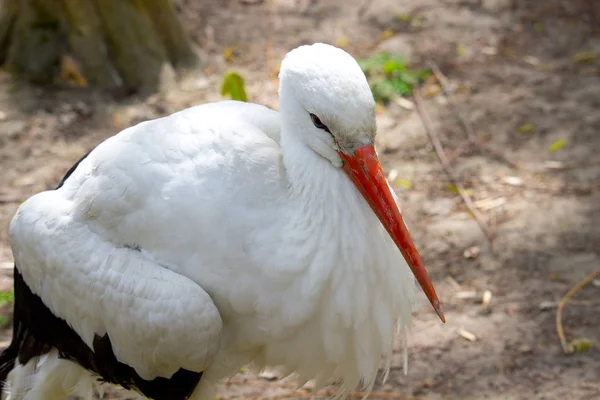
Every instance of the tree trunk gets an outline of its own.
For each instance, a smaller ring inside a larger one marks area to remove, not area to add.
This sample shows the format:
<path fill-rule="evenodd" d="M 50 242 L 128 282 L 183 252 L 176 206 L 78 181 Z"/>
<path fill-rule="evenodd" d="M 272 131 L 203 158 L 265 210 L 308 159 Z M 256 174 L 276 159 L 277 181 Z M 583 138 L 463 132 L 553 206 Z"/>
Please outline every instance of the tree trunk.
<path fill-rule="evenodd" d="M 98 14 L 103 23 L 107 46 L 110 57 L 124 82 L 127 87 L 137 87 L 155 89 L 159 81 L 162 65 L 167 62 L 166 52 L 155 30 L 143 2 L 152 0 L 102 0 L 96 2 Z M 73 0 L 62 0 L 67 3 Z"/>
<path fill-rule="evenodd" d="M 177 20 L 176 12 L 171 0 L 161 1 L 157 1 L 147 0 L 145 4 L 151 18 L 158 32 L 161 32 L 161 39 L 171 63 L 176 67 L 187 67 L 194 66 L 198 60 L 192 50 L 189 39 L 180 23 L 172 23 Z"/>
<path fill-rule="evenodd" d="M 64 50 L 64 40 L 61 30 L 60 14 L 58 13 L 53 0 L 23 0 L 17 3 L 16 20 L 10 34 L 10 42 L 8 46 L 7 63 L 8 68 L 11 72 L 15 72 L 37 83 L 49 82 L 59 71 L 60 57 Z"/>
<path fill-rule="evenodd" d="M 64 7 L 65 25 L 64 29 L 67 33 L 67 39 L 70 52 L 79 63 L 81 67 L 82 73 L 90 84 L 104 88 L 111 89 L 119 87 L 123 81 L 118 71 L 114 66 L 108 53 L 108 48 L 104 36 L 104 28 L 92 1 L 86 0 L 71 1 L 67 0 L 62 2 Z"/>
<path fill-rule="evenodd" d="M 91 85 L 108 89 L 121 89 L 145 93 L 155 91 L 158 87 L 163 66 L 170 63 L 175 67 L 187 67 L 195 64 L 197 59 L 190 42 L 178 19 L 171 0 L 0 0 L 0 63 L 16 75 L 38 83 L 55 83 L 67 79 L 82 85 Z"/>
<path fill-rule="evenodd" d="M 17 11 L 17 4 L 11 0 L 0 0 L 0 65 L 4 64 L 7 57 L 11 36 L 16 19 Z"/>

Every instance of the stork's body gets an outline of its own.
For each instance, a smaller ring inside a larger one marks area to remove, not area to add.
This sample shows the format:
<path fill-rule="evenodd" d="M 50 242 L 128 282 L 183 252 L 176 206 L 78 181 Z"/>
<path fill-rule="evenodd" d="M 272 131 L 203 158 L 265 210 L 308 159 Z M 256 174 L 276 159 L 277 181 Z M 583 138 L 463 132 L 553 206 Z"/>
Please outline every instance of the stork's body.
<path fill-rule="evenodd" d="M 23 392 L 23 379 L 47 380 L 45 388 L 57 397 L 89 388 L 86 368 L 112 381 L 100 364 L 113 362 L 132 375 L 124 383 L 152 398 L 164 398 L 159 390 L 178 380 L 176 387 L 189 386 L 177 398 L 210 399 L 216 384 L 248 363 L 280 366 L 304 380 L 316 378 L 322 383 L 341 380 L 346 390 L 374 380 L 381 354 L 391 356 L 395 320 L 402 328 L 409 324 L 415 293 L 412 275 L 398 248 L 341 164 L 347 165 L 342 152 L 371 145 L 375 132 L 372 97 L 363 76 L 354 64 L 332 81 L 342 86 L 345 99 L 300 90 L 308 85 L 329 84 L 318 73 L 313 81 L 297 82 L 297 64 L 306 68 L 298 50 L 282 66 L 280 114 L 261 106 L 235 102 L 224 102 L 194 107 L 166 117 L 129 128 L 99 145 L 77 167 L 59 189 L 38 194 L 24 203 L 11 223 L 10 236 L 16 263 L 16 274 L 37 305 L 81 339 L 77 349 L 61 349 L 60 338 L 45 339 L 42 326 L 31 337 L 45 346 L 9 375 L 12 399 L 36 399 L 34 390 Z M 305 55 L 331 56 L 335 62 L 349 62 L 347 54 L 324 45 L 304 48 Z M 313 117 L 317 113 L 329 127 L 321 130 Z M 68 352 L 85 353 L 89 365 Z M 357 83 L 348 82 L 348 75 L 361 75 Z M 100 352 L 114 353 L 108 362 Z M 305 95 L 324 106 L 319 110 Z M 22 351 L 18 343 L 12 342 L 13 351 Z M 16 292 L 18 306 L 27 307 Z M 340 121 L 335 112 L 349 117 Z M 317 59 L 313 68 L 323 69 Z M 59 359 L 58 353 L 74 362 Z"/>

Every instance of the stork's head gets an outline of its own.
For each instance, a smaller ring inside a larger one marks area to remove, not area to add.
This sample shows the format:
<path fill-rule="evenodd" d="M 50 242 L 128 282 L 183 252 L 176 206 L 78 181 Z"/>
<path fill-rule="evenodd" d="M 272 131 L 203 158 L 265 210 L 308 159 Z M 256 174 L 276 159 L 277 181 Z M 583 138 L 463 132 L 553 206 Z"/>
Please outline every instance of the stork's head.
<path fill-rule="evenodd" d="M 293 135 L 321 156 L 329 160 L 334 167 L 342 168 L 369 204 L 400 250 L 435 310 L 444 322 L 444 318 L 438 298 L 388 185 L 374 149 L 374 141 L 376 133 L 375 102 L 364 73 L 352 56 L 339 48 L 319 43 L 314 45 L 298 47 L 287 54 L 282 63 L 280 73 L 280 109 L 287 133 Z"/>
<path fill-rule="evenodd" d="M 376 132 L 375 102 L 364 74 L 354 58 L 341 49 L 326 44 L 318 43 L 313 45 L 298 47 L 287 54 L 282 63 L 280 73 L 280 109 L 286 120 L 293 123 L 295 132 L 314 150 L 337 166 L 343 165 L 338 151 L 350 153 L 358 147 L 369 144 L 373 144 Z"/>

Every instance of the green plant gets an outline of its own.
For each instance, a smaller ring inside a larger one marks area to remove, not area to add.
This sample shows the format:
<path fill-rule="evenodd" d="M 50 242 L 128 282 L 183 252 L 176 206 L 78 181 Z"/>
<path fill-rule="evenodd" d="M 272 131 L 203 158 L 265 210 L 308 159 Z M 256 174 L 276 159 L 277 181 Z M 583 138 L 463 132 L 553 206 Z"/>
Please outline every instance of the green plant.
<path fill-rule="evenodd" d="M 0 292 L 0 307 L 5 307 L 3 306 L 11 305 L 14 301 L 14 291 L 11 290 L 10 292 Z M 4 315 L 0 315 L 0 328 L 7 328 L 10 323 L 10 321 L 8 317 Z"/>
<path fill-rule="evenodd" d="M 10 292 L 0 292 L 0 307 L 5 306 L 3 305 L 11 304 L 14 300 L 14 291 L 11 290 Z"/>
<path fill-rule="evenodd" d="M 376 101 L 386 104 L 395 96 L 405 96 L 411 93 L 414 86 L 417 85 L 430 75 L 429 71 L 410 68 L 402 57 L 389 54 L 385 52 L 381 52 L 367 59 L 359 60 L 359 64 L 370 82 L 370 86 Z"/>
<path fill-rule="evenodd" d="M 224 96 L 231 95 L 232 100 L 236 100 L 246 102 L 247 98 L 244 81 L 242 77 L 237 73 L 231 72 L 225 75 L 221 89 L 221 95 Z"/>

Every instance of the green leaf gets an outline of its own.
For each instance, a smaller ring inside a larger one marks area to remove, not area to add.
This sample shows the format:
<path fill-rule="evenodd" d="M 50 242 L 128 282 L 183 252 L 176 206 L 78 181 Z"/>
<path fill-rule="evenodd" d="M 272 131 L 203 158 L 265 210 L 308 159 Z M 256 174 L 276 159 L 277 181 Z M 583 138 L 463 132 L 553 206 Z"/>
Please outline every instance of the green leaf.
<path fill-rule="evenodd" d="M 407 70 L 408 71 L 401 72 L 398 76 L 399 79 L 405 82 L 411 86 L 417 85 L 421 79 L 422 73 L 421 71 L 417 71 Z"/>
<path fill-rule="evenodd" d="M 403 80 L 399 79 L 394 79 L 396 80 L 392 81 L 394 87 L 397 94 L 404 96 L 410 94 L 412 90 L 412 84 Z"/>
<path fill-rule="evenodd" d="M 367 59 L 358 60 L 360 66 L 369 80 L 372 91 L 376 101 L 386 104 L 395 96 L 405 96 L 410 94 L 414 86 L 418 85 L 421 81 L 430 75 L 430 71 L 411 69 L 407 64 L 405 59 L 400 56 L 396 56 L 385 52 L 380 52 Z"/>
<path fill-rule="evenodd" d="M 453 184 L 448 184 L 447 187 L 448 190 L 456 194 L 460 195 L 460 192 L 458 188 Z M 464 191 L 465 195 L 470 196 L 472 196 L 473 192 L 469 189 L 465 189 Z"/>
<path fill-rule="evenodd" d="M 385 52 L 381 52 L 374 56 L 367 59 L 363 59 L 358 61 L 361 68 L 366 75 L 370 74 L 380 72 L 383 68 L 386 62 L 390 60 L 390 55 Z"/>
<path fill-rule="evenodd" d="M 238 73 L 232 72 L 226 75 L 223 82 L 221 89 L 221 95 L 224 96 L 231 95 L 232 100 L 236 100 L 240 101 L 247 102 L 247 97 L 243 78 Z"/>
<path fill-rule="evenodd" d="M 406 68 L 404 64 L 395 60 L 389 60 L 384 64 L 383 69 L 383 71 L 385 75 L 391 76 L 396 72 L 400 72 L 405 70 Z"/>
<path fill-rule="evenodd" d="M 582 352 L 588 350 L 592 347 L 593 343 L 590 339 L 584 338 L 576 338 L 578 339 L 574 339 L 568 344 L 569 352 L 573 353 L 580 352 Z"/>
<path fill-rule="evenodd" d="M 566 140 L 562 139 L 556 141 L 549 146 L 549 151 L 552 152 L 558 151 L 560 149 L 566 145 Z"/>
<path fill-rule="evenodd" d="M 598 54 L 592 51 L 582 51 L 575 54 L 572 58 L 572 63 L 577 64 L 590 64 L 595 62 L 598 57 Z"/>
<path fill-rule="evenodd" d="M 520 133 L 530 133 L 534 132 L 535 128 L 533 124 L 528 123 L 528 124 L 521 125 L 517 130 Z"/>
<path fill-rule="evenodd" d="M 408 190 L 412 188 L 412 184 L 410 181 L 402 179 L 397 179 L 392 182 L 396 185 L 399 186 L 400 186 Z"/>
<path fill-rule="evenodd" d="M 371 87 L 375 100 L 383 102 L 386 105 L 390 100 L 396 93 L 396 88 L 393 82 L 389 80 L 381 80 L 373 83 Z"/>
<path fill-rule="evenodd" d="M 411 18 L 411 16 L 407 14 L 398 14 L 394 17 L 399 21 L 405 23 L 406 23 L 410 22 Z"/>

